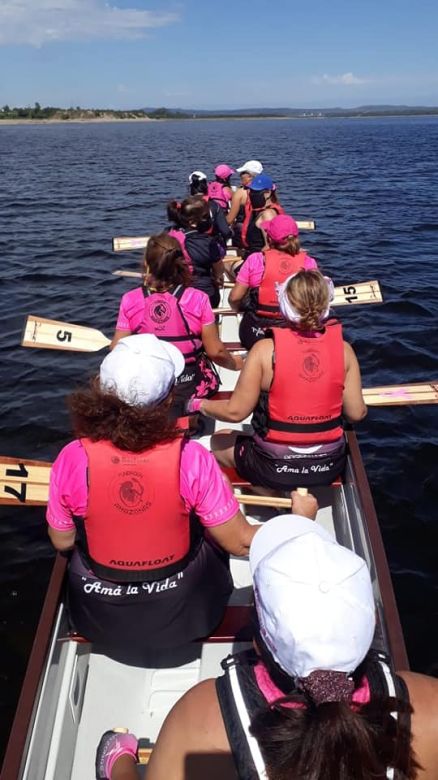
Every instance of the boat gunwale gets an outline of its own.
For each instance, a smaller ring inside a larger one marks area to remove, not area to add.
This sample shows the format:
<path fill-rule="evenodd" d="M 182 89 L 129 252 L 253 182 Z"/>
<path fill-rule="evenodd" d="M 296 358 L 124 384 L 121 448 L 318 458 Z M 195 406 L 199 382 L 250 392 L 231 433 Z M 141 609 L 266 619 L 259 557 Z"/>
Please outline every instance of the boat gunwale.
<path fill-rule="evenodd" d="M 30 654 L 5 752 L 0 776 L 0 780 L 15 780 L 19 777 L 33 716 L 36 711 L 38 691 L 42 682 L 44 669 L 47 662 L 48 649 L 50 644 L 63 589 L 69 556 L 57 552 L 54 562 Z"/>

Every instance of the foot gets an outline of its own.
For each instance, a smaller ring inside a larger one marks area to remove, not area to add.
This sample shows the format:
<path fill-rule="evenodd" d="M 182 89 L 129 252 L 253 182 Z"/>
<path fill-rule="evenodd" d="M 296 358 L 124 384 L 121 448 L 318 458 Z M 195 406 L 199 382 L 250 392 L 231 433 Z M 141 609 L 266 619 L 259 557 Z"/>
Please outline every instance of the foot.
<path fill-rule="evenodd" d="M 96 754 L 96 780 L 110 780 L 113 766 L 116 760 L 123 755 L 128 755 L 137 761 L 137 752 L 138 742 L 135 736 L 128 732 L 124 733 L 116 730 L 109 730 L 103 734 L 99 743 Z"/>

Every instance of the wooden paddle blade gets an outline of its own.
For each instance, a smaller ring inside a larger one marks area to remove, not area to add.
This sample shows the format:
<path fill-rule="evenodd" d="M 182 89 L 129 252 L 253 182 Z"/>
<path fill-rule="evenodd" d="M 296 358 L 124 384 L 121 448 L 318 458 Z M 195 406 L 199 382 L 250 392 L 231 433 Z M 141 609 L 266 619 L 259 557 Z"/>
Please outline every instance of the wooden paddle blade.
<path fill-rule="evenodd" d="M 134 250 L 137 249 L 142 249 L 146 247 L 150 236 L 141 236 L 139 237 L 116 237 L 112 239 L 113 251 L 117 252 Z"/>
<path fill-rule="evenodd" d="M 387 406 L 431 404 L 438 404 L 438 382 L 426 383 L 392 385 L 363 389 L 363 396 L 367 406 Z"/>
<path fill-rule="evenodd" d="M 48 497 L 48 489 L 51 463 L 43 461 L 37 461 L 0 456 L 0 505 L 43 505 L 47 503 Z"/>
<path fill-rule="evenodd" d="M 113 251 L 117 252 L 134 250 L 138 249 L 142 249 L 146 247 L 150 236 L 140 236 L 136 237 L 114 237 L 112 240 Z M 312 231 L 315 230 L 315 220 L 303 220 L 301 221 L 297 221 L 297 225 L 300 230 L 308 230 Z"/>
<path fill-rule="evenodd" d="M 112 272 L 112 276 L 113 275 L 120 277 L 137 278 L 142 278 L 144 275 L 140 272 L 131 271 L 127 270 L 117 270 Z"/>
<path fill-rule="evenodd" d="M 21 345 L 25 347 L 33 347 L 49 349 L 89 352 L 99 351 L 110 344 L 111 340 L 98 330 L 93 328 L 78 325 L 29 315 L 26 321 Z"/>
<path fill-rule="evenodd" d="M 375 280 L 367 282 L 357 283 L 353 285 L 347 285 L 343 287 L 335 287 L 334 292 L 335 294 L 332 303 L 333 306 L 338 306 L 356 304 L 362 304 L 381 303 L 383 300 L 380 288 L 379 282 Z M 229 308 L 219 308 L 213 309 L 213 312 L 220 315 L 229 316 L 238 313 Z"/>
<path fill-rule="evenodd" d="M 341 287 L 335 287 L 334 294 L 333 306 L 338 306 L 354 304 L 365 304 L 382 303 L 383 300 L 379 283 L 378 281 L 374 280 L 365 282 L 348 285 Z"/>

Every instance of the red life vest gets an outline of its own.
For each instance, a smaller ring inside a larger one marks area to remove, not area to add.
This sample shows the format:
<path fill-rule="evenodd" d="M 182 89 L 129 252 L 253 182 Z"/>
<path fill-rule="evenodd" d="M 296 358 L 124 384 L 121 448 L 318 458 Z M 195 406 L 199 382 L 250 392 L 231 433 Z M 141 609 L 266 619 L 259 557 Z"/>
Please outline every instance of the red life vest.
<path fill-rule="evenodd" d="M 183 569 L 191 557 L 190 518 L 180 493 L 180 463 L 182 440 L 179 438 L 142 452 L 121 451 L 108 441 L 93 442 L 87 438 L 81 440 L 88 456 L 88 508 L 85 518 L 75 518 L 81 550 L 95 575 L 119 582 L 159 580 L 169 576 Z"/>
<path fill-rule="evenodd" d="M 257 314 L 264 317 L 278 318 L 280 314 L 276 287 L 276 283 L 282 283 L 291 275 L 303 269 L 307 269 L 314 266 L 306 252 L 302 251 L 293 256 L 287 253 L 274 248 L 271 248 L 263 251 L 264 257 L 264 270 L 262 280 L 258 290 L 258 300 L 256 310 Z"/>
<path fill-rule="evenodd" d="M 344 348 L 341 324 L 334 320 L 326 323 L 325 332 L 318 337 L 308 338 L 289 328 L 273 328 L 275 362 L 273 380 L 268 394 L 266 408 L 260 401 L 253 417 L 253 428 L 267 441 L 292 445 L 309 445 L 334 441 L 340 438 L 343 432 L 341 415 L 345 375 L 344 358 Z"/>
<path fill-rule="evenodd" d="M 215 201 L 226 211 L 228 210 L 231 198 L 229 194 L 226 190 L 224 185 L 220 181 L 215 181 L 208 184 L 208 195 L 209 199 Z"/>
<path fill-rule="evenodd" d="M 203 351 L 201 335 L 192 332 L 180 305 L 179 301 L 184 292 L 185 288 L 180 285 L 172 292 L 152 292 L 146 287 L 138 288 L 138 295 L 132 308 L 128 313 L 133 333 L 152 333 L 160 339 L 174 343 L 183 354 L 187 363 L 193 363 Z"/>
<path fill-rule="evenodd" d="M 261 235 L 261 239 L 256 232 L 257 241 L 261 250 L 264 243 L 263 235 L 261 229 L 256 226 L 255 222 L 263 211 L 270 209 L 276 210 L 277 215 L 284 214 L 284 210 L 280 204 L 273 202 L 269 204 L 265 204 L 263 207 L 255 209 L 252 207 L 249 190 L 244 206 L 245 216 L 242 225 L 241 238 L 243 246 L 247 248 L 251 247 L 256 252 L 258 249 L 251 235 L 257 231 Z"/>

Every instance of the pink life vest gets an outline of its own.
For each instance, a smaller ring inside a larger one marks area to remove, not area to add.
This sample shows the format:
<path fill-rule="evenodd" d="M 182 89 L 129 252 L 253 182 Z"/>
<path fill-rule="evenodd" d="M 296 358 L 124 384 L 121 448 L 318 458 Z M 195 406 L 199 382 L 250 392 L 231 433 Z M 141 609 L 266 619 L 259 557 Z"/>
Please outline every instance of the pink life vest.
<path fill-rule="evenodd" d="M 132 333 L 152 333 L 160 339 L 174 343 L 184 355 L 186 363 L 194 363 L 203 351 L 201 335 L 192 332 L 179 303 L 185 289 L 182 285 L 178 285 L 172 292 L 152 292 L 147 287 L 139 288 L 135 291 L 137 295 L 129 314 Z"/>
<path fill-rule="evenodd" d="M 225 185 L 218 181 L 208 183 L 208 195 L 209 199 L 216 201 L 224 210 L 228 211 L 231 198 L 229 194 L 225 191 Z"/>
<path fill-rule="evenodd" d="M 188 265 L 191 273 L 193 272 L 193 267 L 191 259 L 189 255 L 185 246 L 185 235 L 183 231 L 172 228 L 168 231 L 169 235 L 176 239 L 180 245 L 183 253 L 184 258 Z"/>

